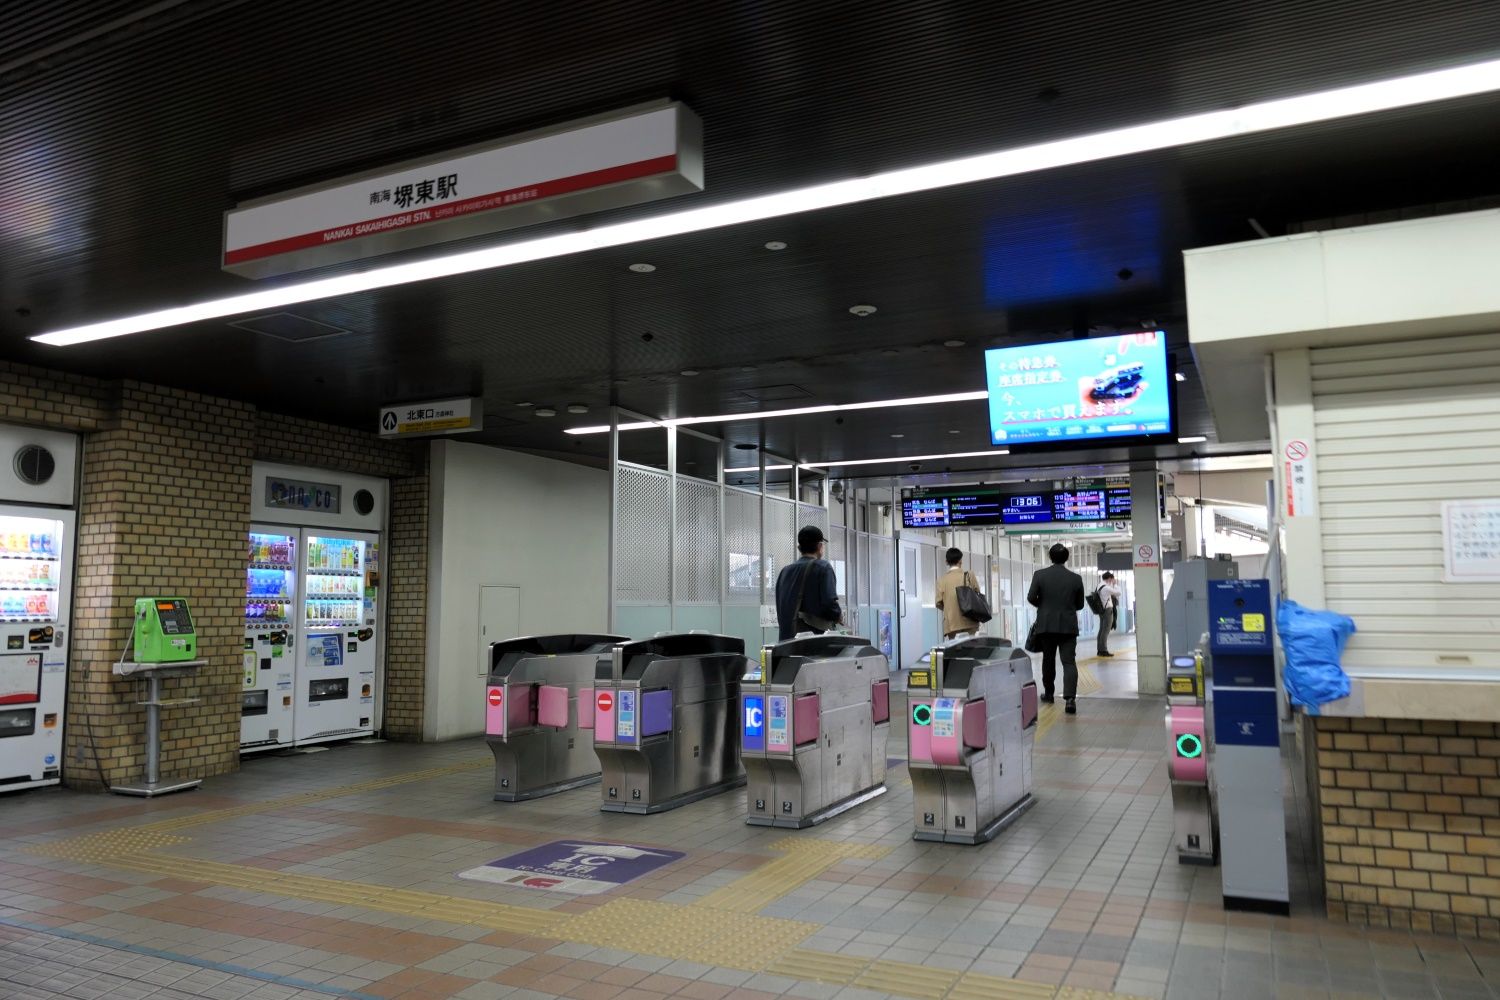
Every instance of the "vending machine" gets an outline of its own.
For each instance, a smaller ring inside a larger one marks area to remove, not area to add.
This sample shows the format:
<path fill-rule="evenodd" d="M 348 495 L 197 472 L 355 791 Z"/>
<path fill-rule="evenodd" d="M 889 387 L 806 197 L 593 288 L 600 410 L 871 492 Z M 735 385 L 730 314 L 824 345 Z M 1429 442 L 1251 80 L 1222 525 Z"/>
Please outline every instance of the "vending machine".
<path fill-rule="evenodd" d="M 0 651 L 0 793 L 60 782 L 63 756 L 63 730 L 68 664 L 68 630 L 76 519 L 74 508 L 79 439 L 71 434 L 0 425 L 0 634 L 5 645 Z"/>
<path fill-rule="evenodd" d="M 375 478 L 259 463 L 254 468 L 253 520 L 247 547 L 242 724 L 242 753 L 371 735 L 379 725 L 379 686 L 383 647 L 380 561 L 387 497 L 386 482 Z"/>

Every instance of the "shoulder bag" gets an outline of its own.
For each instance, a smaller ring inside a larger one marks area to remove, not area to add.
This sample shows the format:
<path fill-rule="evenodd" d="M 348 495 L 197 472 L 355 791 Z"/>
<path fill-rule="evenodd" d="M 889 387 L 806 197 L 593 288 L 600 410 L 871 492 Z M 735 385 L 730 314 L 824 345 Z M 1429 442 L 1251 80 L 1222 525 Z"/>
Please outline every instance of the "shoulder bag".
<path fill-rule="evenodd" d="M 972 586 L 973 580 L 967 570 L 964 575 L 964 582 L 954 589 L 959 612 L 967 619 L 981 623 L 989 622 L 994 617 L 988 601 L 976 587 Z"/>

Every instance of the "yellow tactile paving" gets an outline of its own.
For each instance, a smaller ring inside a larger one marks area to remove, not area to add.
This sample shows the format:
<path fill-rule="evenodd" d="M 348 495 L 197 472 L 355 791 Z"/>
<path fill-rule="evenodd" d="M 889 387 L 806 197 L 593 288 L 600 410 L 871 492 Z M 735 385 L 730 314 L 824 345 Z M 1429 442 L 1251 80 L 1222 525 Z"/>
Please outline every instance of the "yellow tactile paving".
<path fill-rule="evenodd" d="M 968 972 L 954 985 L 948 996 L 948 1000 L 1051 1000 L 1059 994 L 1057 987 L 1040 983 Z"/>
<path fill-rule="evenodd" d="M 1036 739 L 1040 740 L 1060 718 L 1064 716 L 1064 707 L 1061 701 L 1040 706 Z M 1077 665 L 1079 674 L 1077 692 L 1080 696 L 1094 693 L 1102 689 L 1102 685 L 1086 662 L 1081 662 Z M 1090 662 L 1097 662 L 1097 658 L 1093 658 Z"/>
<path fill-rule="evenodd" d="M 561 940 L 750 971 L 762 971 L 772 958 L 787 951 L 819 928 L 817 924 L 718 910 L 688 908 L 656 901 L 622 898 L 571 918 L 547 930 L 547 935 Z"/>
<path fill-rule="evenodd" d="M 869 963 L 867 958 L 803 949 L 791 949 L 765 970 L 776 975 L 828 984 L 847 985 L 860 975 Z"/>
<path fill-rule="evenodd" d="M 876 960 L 869 965 L 860 976 L 853 981 L 854 986 L 927 1000 L 942 1000 L 961 976 L 957 971 L 894 961 Z"/>
<path fill-rule="evenodd" d="M 878 859 L 888 853 L 888 848 L 872 845 L 797 837 L 784 839 L 772 845 L 772 849 L 783 852 L 783 856 L 759 867 L 696 901 L 693 906 L 742 913 L 754 913 L 806 883 L 840 861 L 853 858 Z"/>

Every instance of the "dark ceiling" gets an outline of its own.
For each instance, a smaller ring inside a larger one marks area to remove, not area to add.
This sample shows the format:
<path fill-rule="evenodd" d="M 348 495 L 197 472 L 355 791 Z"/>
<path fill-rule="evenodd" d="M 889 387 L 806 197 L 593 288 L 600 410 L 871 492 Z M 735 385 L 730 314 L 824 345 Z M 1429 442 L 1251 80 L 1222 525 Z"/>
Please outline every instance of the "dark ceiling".
<path fill-rule="evenodd" d="M 1181 250 L 1290 231 L 1306 220 L 1447 207 L 1500 193 L 1500 97 L 1486 97 L 929 193 L 315 303 L 291 311 L 352 332 L 294 344 L 217 321 L 60 350 L 29 343 L 33 333 L 262 287 L 218 270 L 222 212 L 236 201 L 665 96 L 687 102 L 705 122 L 706 192 L 608 216 L 612 220 L 1500 56 L 1500 4 L 1472 2 L 1035 2 L 487 3 L 278 2 L 70 3 L 0 5 L 0 357 L 94 374 L 131 376 L 247 400 L 275 410 L 371 428 L 379 404 L 470 393 L 485 397 L 487 443 L 598 460 L 605 439 L 564 437 L 562 427 L 603 420 L 608 403 L 667 417 L 981 389 L 983 347 L 1153 322 L 1167 330 L 1189 379 L 1182 387 L 1183 435 L 1213 433 L 1187 348 Z M 986 446 L 982 403 L 727 425 L 727 435 L 809 461 L 979 450 Z M 538 418 L 520 404 L 590 406 L 588 417 Z M 880 312 L 862 320 L 847 309 L 866 301 Z M 626 270 L 636 260 L 657 265 L 650 275 Z"/>

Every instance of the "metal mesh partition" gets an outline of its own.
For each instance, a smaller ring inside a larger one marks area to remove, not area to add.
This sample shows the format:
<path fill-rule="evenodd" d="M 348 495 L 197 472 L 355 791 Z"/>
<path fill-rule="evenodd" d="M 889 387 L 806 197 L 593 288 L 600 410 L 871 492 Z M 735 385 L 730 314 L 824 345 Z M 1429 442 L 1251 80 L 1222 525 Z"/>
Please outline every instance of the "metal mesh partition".
<path fill-rule="evenodd" d="M 856 583 L 856 603 L 862 605 L 871 603 L 870 538 L 868 534 L 860 532 L 856 534 L 857 562 Z"/>
<path fill-rule="evenodd" d="M 665 473 L 620 463 L 619 469 L 618 536 L 616 540 L 616 601 L 629 604 L 667 604 L 670 599 L 669 543 L 672 524 L 670 506 L 670 479 Z"/>
<path fill-rule="evenodd" d="M 680 476 L 677 483 L 678 499 L 675 547 L 676 601 L 680 604 L 715 604 L 719 602 L 719 564 L 722 551 L 717 484 Z"/>
<path fill-rule="evenodd" d="M 756 493 L 727 486 L 724 491 L 724 530 L 726 581 L 726 603 L 758 605 L 760 601 L 761 528 L 760 519 L 760 496 Z"/>
<path fill-rule="evenodd" d="M 776 577 L 781 568 L 797 560 L 796 537 L 797 526 L 795 520 L 797 512 L 793 501 L 767 496 L 765 507 L 764 546 L 766 578 L 768 592 L 774 589 Z"/>
<path fill-rule="evenodd" d="M 799 503 L 797 507 L 797 514 L 796 529 L 809 525 L 815 526 L 824 532 L 826 538 L 829 534 L 830 523 L 828 509 L 817 504 Z"/>
<path fill-rule="evenodd" d="M 894 564 L 894 539 L 882 537 L 871 537 L 871 593 L 870 604 L 875 605 L 893 605 L 897 603 Z"/>

